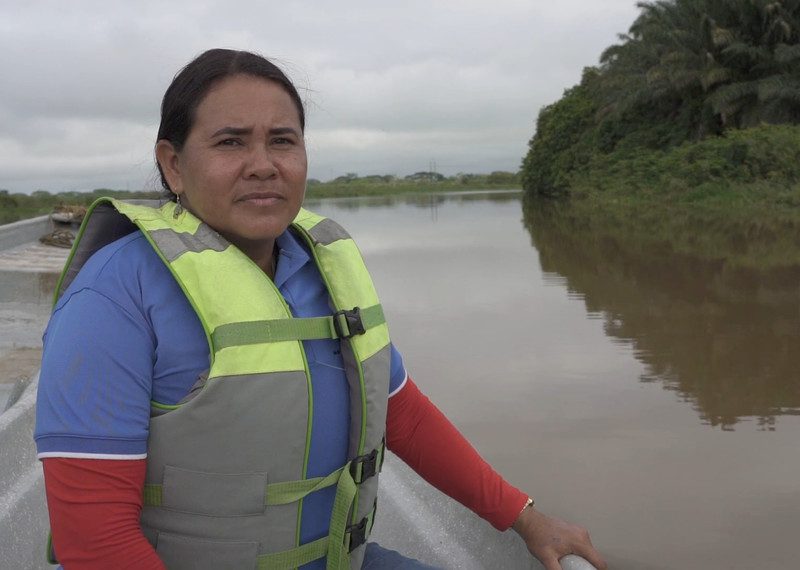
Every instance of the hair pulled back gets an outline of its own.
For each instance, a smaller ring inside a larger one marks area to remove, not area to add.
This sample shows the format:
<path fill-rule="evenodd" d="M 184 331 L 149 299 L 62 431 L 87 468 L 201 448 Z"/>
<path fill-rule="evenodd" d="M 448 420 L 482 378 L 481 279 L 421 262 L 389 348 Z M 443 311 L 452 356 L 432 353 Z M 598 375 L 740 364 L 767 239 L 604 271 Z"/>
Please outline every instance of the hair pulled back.
<path fill-rule="evenodd" d="M 181 150 L 194 124 L 196 109 L 211 88 L 220 81 L 228 77 L 241 74 L 253 76 L 278 83 L 285 89 L 296 106 L 299 116 L 301 128 L 305 128 L 305 114 L 303 104 L 295 87 L 283 71 L 265 57 L 251 52 L 218 48 L 205 51 L 179 71 L 164 94 L 161 107 L 161 120 L 156 141 L 168 140 L 177 152 Z M 172 194 L 160 164 L 156 161 L 162 185 L 167 192 Z"/>

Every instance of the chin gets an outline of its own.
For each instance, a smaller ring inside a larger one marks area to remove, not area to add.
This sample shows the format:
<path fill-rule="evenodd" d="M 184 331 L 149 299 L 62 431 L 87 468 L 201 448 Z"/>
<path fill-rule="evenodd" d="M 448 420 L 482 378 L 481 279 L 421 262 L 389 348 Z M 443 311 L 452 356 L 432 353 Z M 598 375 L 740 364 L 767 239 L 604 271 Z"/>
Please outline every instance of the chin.
<path fill-rule="evenodd" d="M 268 226 L 260 226 L 247 231 L 240 232 L 241 239 L 244 239 L 248 241 L 263 241 L 274 240 L 284 232 L 288 228 L 288 224 L 284 225 L 275 224 L 271 224 Z"/>

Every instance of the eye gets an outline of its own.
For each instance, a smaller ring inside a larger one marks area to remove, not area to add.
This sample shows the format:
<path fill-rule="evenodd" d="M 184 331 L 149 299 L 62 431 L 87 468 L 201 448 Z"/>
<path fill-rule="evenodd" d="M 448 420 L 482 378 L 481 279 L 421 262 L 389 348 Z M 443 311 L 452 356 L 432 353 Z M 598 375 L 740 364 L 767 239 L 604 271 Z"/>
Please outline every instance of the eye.
<path fill-rule="evenodd" d="M 243 144 L 241 140 L 236 138 L 227 138 L 220 140 L 217 144 L 217 146 L 224 146 L 231 147 L 240 146 Z"/>
<path fill-rule="evenodd" d="M 272 143 L 280 146 L 285 145 L 290 145 L 295 143 L 292 139 L 285 137 L 276 137 L 272 139 Z"/>

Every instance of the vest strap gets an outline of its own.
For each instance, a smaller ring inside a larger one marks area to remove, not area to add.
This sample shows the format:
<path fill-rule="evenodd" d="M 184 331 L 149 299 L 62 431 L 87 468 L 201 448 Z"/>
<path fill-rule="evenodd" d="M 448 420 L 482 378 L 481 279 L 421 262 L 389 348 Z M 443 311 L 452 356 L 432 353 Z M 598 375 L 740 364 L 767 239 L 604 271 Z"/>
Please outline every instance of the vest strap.
<path fill-rule="evenodd" d="M 264 555 L 264 566 L 259 558 L 258 570 L 280 570 L 294 568 L 303 563 L 326 556 L 326 570 L 338 570 L 349 567 L 348 561 L 350 549 L 350 545 L 353 535 L 351 527 L 347 525 L 357 492 L 357 486 L 351 475 L 348 462 L 339 472 L 328 536 L 297 548 L 273 554 Z M 298 563 L 296 556 L 316 556 Z"/>
<path fill-rule="evenodd" d="M 274 553 L 259 555 L 257 558 L 257 570 L 291 570 L 325 556 L 328 550 L 329 537 L 324 537 L 293 549 Z"/>
<path fill-rule="evenodd" d="M 349 544 L 345 544 L 352 505 L 357 492 L 357 486 L 351 475 L 348 462 L 338 481 L 330 522 L 326 570 L 337 570 L 348 566 L 342 563 L 347 560 L 349 552 Z"/>
<path fill-rule="evenodd" d="M 211 340 L 215 351 L 234 346 L 286 341 L 349 338 L 356 334 L 363 334 L 368 330 L 386 322 L 381 304 L 361 309 L 357 307 L 350 311 L 339 311 L 335 315 L 322 317 L 277 319 L 231 323 L 219 326 L 211 333 Z"/>
<path fill-rule="evenodd" d="M 349 567 L 349 553 L 365 543 L 373 527 L 377 508 L 377 502 L 367 516 L 354 525 L 345 525 L 350 513 L 350 506 L 354 501 L 356 489 L 354 482 L 344 473 L 339 483 L 334 504 L 334 514 L 331 520 L 331 531 L 330 535 L 292 549 L 275 553 L 261 555 L 257 557 L 257 570 L 290 570 L 307 563 L 327 556 L 326 569 L 337 570 Z M 348 469 L 342 472 L 349 474 Z"/>
<path fill-rule="evenodd" d="M 344 467 L 336 470 L 325 477 L 320 477 L 303 480 L 284 482 L 271 484 L 267 486 L 266 505 L 280 505 L 287 504 L 298 501 L 311 493 L 331 486 L 337 484 Z"/>
<path fill-rule="evenodd" d="M 49 564 L 54 565 L 59 563 L 56 555 L 54 547 L 52 541 L 52 533 L 50 530 L 48 533 L 46 548 L 46 559 Z"/>
<path fill-rule="evenodd" d="M 318 477 L 301 480 L 273 483 L 266 485 L 265 506 L 271 506 L 289 504 L 300 500 L 312 493 L 337 484 L 344 471 L 348 471 L 355 484 L 359 485 L 380 471 L 385 454 L 385 445 L 382 441 L 380 446 L 368 454 L 354 458 L 344 466 L 323 477 Z M 143 490 L 143 505 L 159 507 L 163 505 L 163 486 L 159 484 L 145 484 Z"/>
<path fill-rule="evenodd" d="M 328 536 L 292 549 L 257 556 L 257 570 L 289 570 L 320 558 L 327 557 L 327 569 L 334 570 L 348 567 L 349 552 L 364 543 L 368 534 L 365 529 L 369 526 L 370 530 L 376 509 L 356 525 L 347 525 L 357 492 L 357 485 L 351 474 L 352 461 L 325 477 L 267 485 L 267 505 L 285 504 L 299 500 L 314 491 L 336 484 L 336 491 Z M 162 485 L 144 485 L 144 504 L 150 506 L 162 506 Z"/>
<path fill-rule="evenodd" d="M 337 484 L 340 476 L 345 467 L 342 467 L 326 476 L 286 482 L 273 483 L 266 486 L 265 505 L 270 506 L 289 504 L 300 500 L 311 493 Z M 145 484 L 143 491 L 143 506 L 163 506 L 163 486 L 159 484 Z"/>

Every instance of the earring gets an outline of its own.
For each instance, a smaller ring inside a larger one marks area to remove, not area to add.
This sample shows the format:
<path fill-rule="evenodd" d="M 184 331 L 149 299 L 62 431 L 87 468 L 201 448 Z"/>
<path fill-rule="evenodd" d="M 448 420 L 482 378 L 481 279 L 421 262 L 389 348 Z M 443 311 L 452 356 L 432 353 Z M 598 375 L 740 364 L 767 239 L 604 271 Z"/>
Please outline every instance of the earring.
<path fill-rule="evenodd" d="M 179 194 L 176 194 L 176 206 L 174 210 L 173 217 L 175 219 L 177 219 L 183 212 L 183 207 L 182 207 Z"/>

